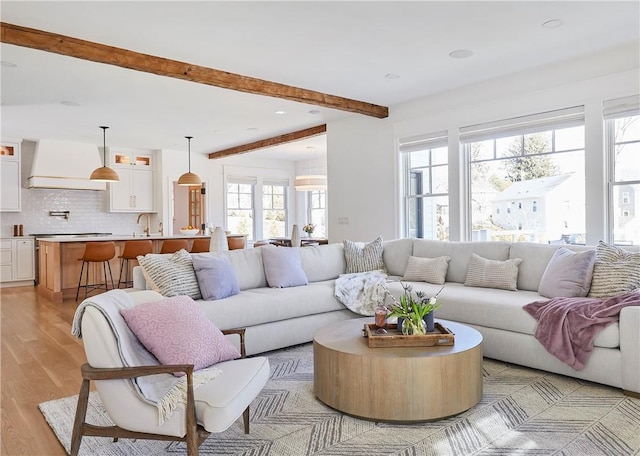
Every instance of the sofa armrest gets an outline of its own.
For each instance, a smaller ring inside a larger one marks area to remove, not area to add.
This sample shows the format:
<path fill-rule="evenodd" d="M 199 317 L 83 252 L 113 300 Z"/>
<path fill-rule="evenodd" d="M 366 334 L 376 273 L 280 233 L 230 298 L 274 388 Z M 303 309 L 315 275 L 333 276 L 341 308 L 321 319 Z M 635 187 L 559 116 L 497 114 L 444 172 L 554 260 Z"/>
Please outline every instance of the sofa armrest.
<path fill-rule="evenodd" d="M 619 322 L 620 334 L 620 348 L 622 359 L 622 389 L 640 396 L 640 307 L 636 306 L 629 306 L 621 309 Z"/>

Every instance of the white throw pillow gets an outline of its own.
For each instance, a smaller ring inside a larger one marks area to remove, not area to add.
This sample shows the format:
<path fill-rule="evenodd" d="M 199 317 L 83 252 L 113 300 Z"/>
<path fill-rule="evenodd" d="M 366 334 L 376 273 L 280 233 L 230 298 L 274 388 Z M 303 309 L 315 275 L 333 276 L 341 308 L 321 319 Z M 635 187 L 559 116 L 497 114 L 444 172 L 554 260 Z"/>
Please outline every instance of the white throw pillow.
<path fill-rule="evenodd" d="M 404 275 L 403 280 L 410 281 L 422 281 L 435 284 L 444 284 L 448 268 L 448 265 L 451 258 L 448 256 L 443 256 L 434 258 L 430 258 L 410 256 L 407 265 Z"/>
<path fill-rule="evenodd" d="M 158 292 L 166 297 L 170 297 L 182 295 L 190 296 L 192 299 L 197 300 L 202 298 L 200 290 L 195 273 L 191 256 L 186 250 L 182 249 L 172 255 L 166 254 L 150 254 L 143 256 L 138 256 L 137 259 L 141 267 L 146 280 L 153 290 Z"/>
<path fill-rule="evenodd" d="M 369 243 L 357 242 L 346 240 L 343 241 L 346 266 L 346 273 L 354 273 L 365 272 L 384 269 L 383 254 L 383 245 L 382 236 Z"/>
<path fill-rule="evenodd" d="M 468 264 L 467 275 L 464 285 L 466 286 L 492 288 L 517 291 L 517 285 L 518 267 L 522 260 L 518 258 L 502 261 L 486 259 L 476 254 L 472 254 Z"/>

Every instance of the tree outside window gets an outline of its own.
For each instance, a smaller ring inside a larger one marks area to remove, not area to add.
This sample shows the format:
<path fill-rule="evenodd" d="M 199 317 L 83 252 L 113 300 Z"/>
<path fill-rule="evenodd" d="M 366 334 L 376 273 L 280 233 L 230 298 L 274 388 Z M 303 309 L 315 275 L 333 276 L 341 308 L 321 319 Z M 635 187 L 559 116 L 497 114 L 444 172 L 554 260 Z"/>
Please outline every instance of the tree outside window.
<path fill-rule="evenodd" d="M 512 242 L 523 241 L 545 243 L 562 239 L 568 242 L 583 243 L 585 238 L 585 188 L 584 153 L 584 125 L 518 134 L 512 130 L 508 136 L 497 133 L 494 138 L 468 143 L 464 146 L 470 169 L 470 204 L 472 240 L 502 240 Z"/>
<path fill-rule="evenodd" d="M 623 114 L 622 116 L 608 119 L 606 124 L 609 150 L 612 165 L 611 181 L 610 212 L 613 242 L 622 245 L 640 244 L 640 115 L 633 115 Z"/>
<path fill-rule="evenodd" d="M 286 197 L 287 185 L 262 185 L 263 201 L 263 238 L 285 237 L 287 234 L 287 212 Z"/>
<path fill-rule="evenodd" d="M 254 232 L 254 213 L 253 194 L 254 184 L 246 183 L 227 183 L 227 229 L 234 234 L 246 234 L 248 239 L 252 240 L 255 239 Z"/>

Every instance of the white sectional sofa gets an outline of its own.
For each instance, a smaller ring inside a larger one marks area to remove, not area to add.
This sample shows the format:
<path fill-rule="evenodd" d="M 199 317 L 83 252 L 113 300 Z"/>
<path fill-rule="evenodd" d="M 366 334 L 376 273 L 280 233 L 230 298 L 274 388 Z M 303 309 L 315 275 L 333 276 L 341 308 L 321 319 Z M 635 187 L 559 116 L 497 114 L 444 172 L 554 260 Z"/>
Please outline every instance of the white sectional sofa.
<path fill-rule="evenodd" d="M 640 307 L 626 307 L 621 310 L 619 323 L 612 323 L 595 338 L 593 352 L 586 368 L 576 371 L 547 352 L 534 336 L 537 322 L 522 307 L 531 302 L 549 299 L 538 294 L 538 285 L 548 263 L 559 246 L 524 243 L 492 242 L 446 242 L 415 239 L 401 239 L 384 242 L 383 261 L 389 276 L 397 279 L 403 276 L 410 256 L 423 257 L 450 256 L 444 289 L 438 297 L 442 305 L 436 312 L 436 319 L 452 320 L 474 327 L 484 336 L 483 356 L 613 386 L 635 395 L 640 394 Z M 219 329 L 246 328 L 248 355 L 311 341 L 316 330 L 340 320 L 363 317 L 350 311 L 334 297 L 334 282 L 346 267 L 343 244 L 303 247 L 299 251 L 303 269 L 309 281 L 309 285 L 286 288 L 268 288 L 260 248 L 237 250 L 226 252 L 239 283 L 240 293 L 220 300 L 198 302 L 211 320 Z M 495 260 L 521 259 L 517 281 L 517 291 L 464 286 L 468 263 L 473 253 L 485 258 Z M 415 290 L 423 290 L 430 294 L 437 292 L 442 286 L 423 282 L 410 282 Z M 141 270 L 138 266 L 134 271 L 134 288 L 143 289 L 148 288 Z M 394 295 L 402 292 L 401 283 L 393 282 L 387 286 Z M 566 246 L 574 250 L 584 250 L 590 247 Z"/>

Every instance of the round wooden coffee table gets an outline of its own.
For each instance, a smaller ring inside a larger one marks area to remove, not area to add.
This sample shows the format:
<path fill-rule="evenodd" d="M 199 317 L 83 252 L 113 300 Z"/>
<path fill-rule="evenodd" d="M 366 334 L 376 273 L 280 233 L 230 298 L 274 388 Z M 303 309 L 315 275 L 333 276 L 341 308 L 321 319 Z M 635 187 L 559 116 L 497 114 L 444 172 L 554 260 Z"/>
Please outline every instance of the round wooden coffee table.
<path fill-rule="evenodd" d="M 427 421 L 455 415 L 467 410 L 479 402 L 482 396 L 482 336 L 478 331 L 462 324 L 443 320 L 436 320 L 456 334 L 454 346 L 369 348 L 367 340 L 363 335 L 364 324 L 373 322 L 372 317 L 342 321 L 318 330 L 314 336 L 314 385 L 316 398 L 336 410 L 358 417 L 384 421 Z"/>

